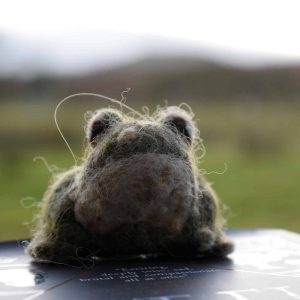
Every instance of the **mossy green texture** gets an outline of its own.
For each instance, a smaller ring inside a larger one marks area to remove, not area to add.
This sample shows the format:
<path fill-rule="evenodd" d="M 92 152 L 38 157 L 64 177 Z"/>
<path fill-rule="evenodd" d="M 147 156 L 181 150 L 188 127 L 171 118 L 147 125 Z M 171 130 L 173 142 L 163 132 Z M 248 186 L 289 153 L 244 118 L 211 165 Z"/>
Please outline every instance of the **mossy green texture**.
<path fill-rule="evenodd" d="M 178 107 L 167 107 L 156 112 L 151 117 L 139 118 L 130 117 L 112 109 L 96 111 L 88 122 L 86 133 L 90 143 L 80 166 L 75 166 L 71 170 L 55 176 L 41 203 L 40 210 L 36 218 L 32 239 L 27 250 L 36 260 L 65 263 L 72 261 L 81 262 L 92 257 L 102 258 L 144 254 L 161 254 L 173 256 L 198 256 L 209 255 L 225 256 L 233 250 L 233 245 L 223 233 L 224 222 L 218 198 L 197 168 L 196 150 L 201 144 L 192 114 Z"/>

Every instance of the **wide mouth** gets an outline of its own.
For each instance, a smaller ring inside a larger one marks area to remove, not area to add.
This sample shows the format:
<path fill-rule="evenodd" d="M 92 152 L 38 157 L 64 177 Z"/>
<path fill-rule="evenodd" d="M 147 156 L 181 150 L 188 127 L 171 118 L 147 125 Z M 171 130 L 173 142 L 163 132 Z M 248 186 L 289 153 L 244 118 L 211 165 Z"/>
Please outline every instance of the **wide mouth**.
<path fill-rule="evenodd" d="M 89 184 L 84 186 L 84 190 L 79 191 L 80 196 L 75 205 L 75 211 L 76 217 L 89 231 L 99 234 L 105 234 L 118 227 L 125 224 L 132 224 L 141 223 L 151 228 L 160 228 L 171 232 L 179 231 L 190 212 L 191 204 L 194 200 L 194 179 L 192 167 L 184 160 L 164 154 L 150 153 L 143 154 L 139 153 L 129 157 L 107 162 L 105 166 L 95 174 L 90 169 L 85 172 L 89 178 L 84 178 L 84 182 Z"/>

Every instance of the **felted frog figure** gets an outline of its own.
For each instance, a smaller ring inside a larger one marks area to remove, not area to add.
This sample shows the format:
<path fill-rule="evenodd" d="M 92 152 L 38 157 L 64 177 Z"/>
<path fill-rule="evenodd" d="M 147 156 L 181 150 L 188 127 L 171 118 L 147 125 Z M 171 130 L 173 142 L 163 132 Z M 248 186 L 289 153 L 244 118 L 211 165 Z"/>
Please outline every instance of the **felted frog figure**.
<path fill-rule="evenodd" d="M 162 255 L 178 257 L 226 256 L 233 251 L 233 245 L 223 232 L 224 220 L 221 214 L 219 201 L 209 184 L 200 173 L 197 165 L 196 148 L 200 139 L 199 134 L 191 113 L 177 106 L 172 106 L 157 110 L 150 118 L 137 118 L 124 113 L 116 109 L 102 109 L 95 111 L 87 122 L 86 130 L 87 148 L 81 164 L 55 176 L 41 203 L 40 211 L 37 215 L 32 239 L 26 250 L 37 261 L 65 262 L 96 257 L 100 258 L 129 257 L 143 255 Z"/>

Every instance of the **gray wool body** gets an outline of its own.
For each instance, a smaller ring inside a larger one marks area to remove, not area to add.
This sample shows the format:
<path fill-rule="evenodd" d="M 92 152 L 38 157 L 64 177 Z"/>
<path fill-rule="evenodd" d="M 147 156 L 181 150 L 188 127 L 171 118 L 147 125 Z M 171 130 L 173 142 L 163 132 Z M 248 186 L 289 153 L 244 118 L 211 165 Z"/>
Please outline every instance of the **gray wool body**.
<path fill-rule="evenodd" d="M 86 132 L 89 143 L 82 164 L 62 174 L 57 175 L 45 195 L 39 213 L 36 218 L 32 241 L 27 248 L 27 252 L 38 261 L 64 262 L 77 261 L 91 257 L 110 258 L 146 254 L 159 254 L 180 257 L 199 257 L 207 255 L 225 256 L 233 251 L 233 245 L 223 232 L 224 220 L 221 214 L 218 199 L 206 180 L 200 175 L 196 165 L 195 149 L 197 145 L 198 132 L 190 113 L 178 107 L 168 107 L 156 112 L 151 119 L 139 120 L 112 109 L 104 109 L 96 111 L 88 122 Z"/>

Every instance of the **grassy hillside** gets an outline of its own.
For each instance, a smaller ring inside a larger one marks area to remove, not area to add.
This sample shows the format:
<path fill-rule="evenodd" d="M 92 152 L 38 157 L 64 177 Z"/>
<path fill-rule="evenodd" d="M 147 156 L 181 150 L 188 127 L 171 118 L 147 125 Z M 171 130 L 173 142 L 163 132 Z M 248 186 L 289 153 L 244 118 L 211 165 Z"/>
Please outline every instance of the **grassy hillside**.
<path fill-rule="evenodd" d="M 267 103 L 249 101 L 245 103 L 226 102 L 210 104 L 198 102 L 190 103 L 195 113 L 208 152 L 199 164 L 199 168 L 204 169 L 208 174 L 207 176 L 222 200 L 231 209 L 228 213 L 228 227 L 269 227 L 284 228 L 300 232 L 300 191 L 299 187 L 300 169 L 300 142 L 299 138 L 300 118 L 299 119 L 300 103 L 271 102 Z M 34 204 L 41 199 L 51 175 L 41 160 L 33 162 L 34 156 L 42 156 L 51 164 L 65 169 L 73 164 L 71 156 L 62 142 L 54 126 L 53 117 L 54 104 L 47 102 L 2 102 L 0 113 L 1 126 L 0 131 L 1 148 L 0 165 L 0 240 L 4 240 L 29 237 L 29 231 L 26 223 L 30 222 L 35 209 Z M 58 114 L 61 125 L 77 155 L 81 156 L 83 141 L 84 111 L 108 104 L 95 101 L 82 101 L 66 104 Z M 224 170 L 224 164 L 228 165 L 225 174 L 215 174 L 214 171 L 220 173 Z M 140 108 L 142 104 L 136 103 L 136 107 Z"/>

